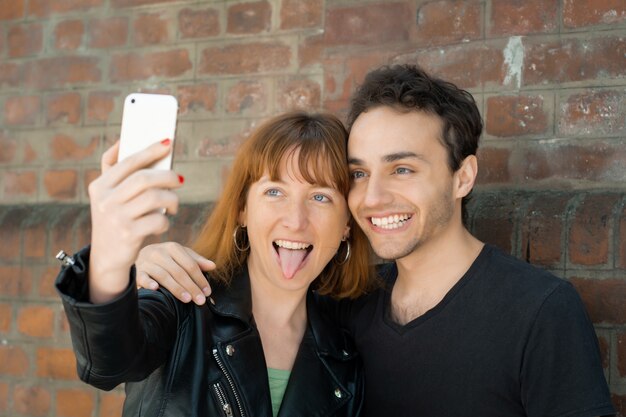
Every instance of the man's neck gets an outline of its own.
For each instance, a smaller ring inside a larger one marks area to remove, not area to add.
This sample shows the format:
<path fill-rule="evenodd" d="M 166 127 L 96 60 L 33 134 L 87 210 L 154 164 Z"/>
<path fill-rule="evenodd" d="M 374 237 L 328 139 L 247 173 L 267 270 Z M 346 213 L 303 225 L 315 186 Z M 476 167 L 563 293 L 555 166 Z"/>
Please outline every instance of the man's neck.
<path fill-rule="evenodd" d="M 401 324 L 405 324 L 423 314 L 437 305 L 468 270 L 477 257 L 484 245 L 462 226 L 422 245 L 406 257 L 396 260 L 398 271 L 398 276 L 392 292 L 392 316 L 395 321 Z"/>

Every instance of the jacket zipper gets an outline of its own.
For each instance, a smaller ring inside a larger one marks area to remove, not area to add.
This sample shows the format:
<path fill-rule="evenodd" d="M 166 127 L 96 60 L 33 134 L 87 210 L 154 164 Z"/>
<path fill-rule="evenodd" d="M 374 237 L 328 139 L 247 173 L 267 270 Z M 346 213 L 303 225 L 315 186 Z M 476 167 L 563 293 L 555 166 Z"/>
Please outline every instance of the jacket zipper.
<path fill-rule="evenodd" d="M 219 384 L 220 383 L 216 383 L 212 386 L 220 402 L 222 409 L 227 417 L 232 417 L 233 415 L 231 405 L 228 403 L 227 398 L 222 388 Z"/>
<path fill-rule="evenodd" d="M 223 364 L 219 356 L 217 349 L 213 349 L 212 352 L 215 359 L 219 367 L 224 374 L 226 378 L 235 397 L 240 414 L 241 417 L 245 417 L 245 414 L 241 405 L 241 403 L 233 381 L 230 375 Z"/>

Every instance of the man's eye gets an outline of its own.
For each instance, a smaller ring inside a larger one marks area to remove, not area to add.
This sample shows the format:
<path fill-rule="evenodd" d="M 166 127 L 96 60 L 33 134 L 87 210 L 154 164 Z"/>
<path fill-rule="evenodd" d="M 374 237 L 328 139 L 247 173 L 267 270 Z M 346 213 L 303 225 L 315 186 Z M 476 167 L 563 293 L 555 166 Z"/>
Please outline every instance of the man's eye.
<path fill-rule="evenodd" d="M 398 167 L 395 172 L 398 174 L 406 174 L 414 172 L 408 168 L 402 167 Z"/>
<path fill-rule="evenodd" d="M 352 179 L 359 179 L 365 177 L 365 173 L 362 171 L 353 171 L 351 174 Z"/>

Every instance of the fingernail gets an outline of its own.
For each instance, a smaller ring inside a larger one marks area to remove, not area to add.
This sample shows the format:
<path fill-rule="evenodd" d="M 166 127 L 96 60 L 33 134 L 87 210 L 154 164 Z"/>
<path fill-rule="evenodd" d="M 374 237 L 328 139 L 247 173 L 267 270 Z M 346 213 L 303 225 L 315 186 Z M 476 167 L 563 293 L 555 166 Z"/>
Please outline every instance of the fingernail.
<path fill-rule="evenodd" d="M 200 294 L 198 294 L 195 298 L 196 304 L 201 305 L 205 303 L 206 299 L 204 295 Z"/>
<path fill-rule="evenodd" d="M 183 302 L 187 303 L 187 302 L 191 301 L 192 297 L 191 296 L 188 292 L 183 292 L 181 295 Z"/>
<path fill-rule="evenodd" d="M 153 290 L 157 290 L 158 288 L 158 284 L 155 282 L 153 281 L 149 283 L 149 288 Z"/>
<path fill-rule="evenodd" d="M 171 139 L 167 138 L 169 139 L 165 139 L 161 141 L 161 144 L 166 146 L 170 144 L 171 143 Z"/>
<path fill-rule="evenodd" d="M 182 184 L 183 184 L 185 179 L 184 178 L 182 175 L 178 175 L 179 183 Z"/>
<path fill-rule="evenodd" d="M 206 286 L 208 287 L 204 287 L 202 290 L 205 296 L 209 296 L 211 294 L 211 290 L 210 287 Z"/>

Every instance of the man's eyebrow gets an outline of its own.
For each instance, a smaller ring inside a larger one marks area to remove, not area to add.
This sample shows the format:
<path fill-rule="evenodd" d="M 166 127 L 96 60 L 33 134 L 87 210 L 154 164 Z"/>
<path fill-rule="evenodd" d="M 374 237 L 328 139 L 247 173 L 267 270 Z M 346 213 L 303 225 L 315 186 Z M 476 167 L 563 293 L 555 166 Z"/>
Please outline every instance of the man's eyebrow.
<path fill-rule="evenodd" d="M 381 160 L 386 163 L 389 163 L 404 159 L 418 159 L 427 162 L 427 159 L 423 155 L 412 152 L 398 152 L 385 155 L 381 156 Z M 348 164 L 353 165 L 365 165 L 364 160 L 357 158 L 348 158 Z"/>

